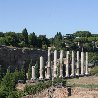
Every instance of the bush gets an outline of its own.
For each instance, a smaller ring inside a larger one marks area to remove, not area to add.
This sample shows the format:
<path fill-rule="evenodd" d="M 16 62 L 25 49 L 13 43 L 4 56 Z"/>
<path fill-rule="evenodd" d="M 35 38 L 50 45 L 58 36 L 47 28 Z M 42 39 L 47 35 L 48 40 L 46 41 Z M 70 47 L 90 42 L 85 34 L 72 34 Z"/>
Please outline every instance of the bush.
<path fill-rule="evenodd" d="M 50 81 L 46 81 L 48 82 L 40 82 L 34 85 L 26 85 L 25 90 L 24 88 L 24 93 L 29 94 L 35 94 L 40 92 L 45 89 L 50 87 L 52 84 L 52 82 Z"/>
<path fill-rule="evenodd" d="M 11 93 L 10 91 L 8 98 L 19 98 L 17 91 L 12 91 Z"/>
<path fill-rule="evenodd" d="M 98 66 L 96 66 L 92 68 L 90 72 L 92 76 L 93 75 L 98 75 Z"/>

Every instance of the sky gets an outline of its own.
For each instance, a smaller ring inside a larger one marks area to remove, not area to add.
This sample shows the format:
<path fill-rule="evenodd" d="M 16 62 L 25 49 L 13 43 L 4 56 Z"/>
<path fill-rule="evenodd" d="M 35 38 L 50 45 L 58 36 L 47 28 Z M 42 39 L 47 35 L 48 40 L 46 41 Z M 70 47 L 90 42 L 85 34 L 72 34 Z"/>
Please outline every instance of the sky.
<path fill-rule="evenodd" d="M 8 32 L 10 31 L 19 33 L 17 32 L 20 32 L 20 34 L 25 27 L 29 33 L 35 32 L 36 35 L 45 35 L 50 38 L 50 37 L 54 37 L 54 36 L 57 32 L 61 32 L 63 34 L 61 35 L 71 34 L 77 31 L 89 31 L 93 33 L 98 33 L 98 0 L 0 0 L 0 32 Z"/>

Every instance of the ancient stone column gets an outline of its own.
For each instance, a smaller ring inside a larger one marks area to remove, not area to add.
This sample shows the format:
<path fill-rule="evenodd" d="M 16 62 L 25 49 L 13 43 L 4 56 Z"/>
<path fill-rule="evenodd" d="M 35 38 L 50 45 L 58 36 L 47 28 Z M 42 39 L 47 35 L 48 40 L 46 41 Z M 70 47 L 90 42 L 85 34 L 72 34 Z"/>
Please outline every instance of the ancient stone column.
<path fill-rule="evenodd" d="M 86 52 L 86 63 L 85 70 L 85 74 L 88 75 L 88 52 Z"/>
<path fill-rule="evenodd" d="M 43 57 L 41 55 L 40 60 L 40 75 L 39 79 L 42 80 L 43 78 L 43 63 L 44 65 L 43 61 Z"/>
<path fill-rule="evenodd" d="M 35 80 L 35 66 L 32 66 L 32 76 L 31 80 Z"/>
<path fill-rule="evenodd" d="M 57 77 L 57 72 L 56 74 L 57 70 L 57 50 L 55 50 L 54 53 L 54 68 L 53 66 L 54 72 L 54 78 Z"/>
<path fill-rule="evenodd" d="M 79 51 L 77 51 L 77 62 L 76 71 L 76 75 L 79 76 Z"/>
<path fill-rule="evenodd" d="M 60 76 L 58 77 L 63 77 L 63 50 L 61 50 L 60 53 Z"/>
<path fill-rule="evenodd" d="M 50 79 L 50 72 L 51 60 L 50 61 L 51 50 L 52 49 L 48 48 L 48 59 L 47 70 L 47 74 L 46 79 Z"/>
<path fill-rule="evenodd" d="M 74 66 L 75 68 L 75 64 L 74 61 L 75 63 L 74 59 L 75 61 L 74 56 L 74 51 L 72 51 L 72 60 L 71 71 L 71 73 L 72 71 L 71 76 L 74 76 L 75 75 L 75 71 Z"/>
<path fill-rule="evenodd" d="M 81 52 L 81 75 L 84 75 L 84 52 Z"/>
<path fill-rule="evenodd" d="M 66 58 L 67 59 L 66 66 L 66 77 L 69 77 L 69 51 L 67 51 Z"/>

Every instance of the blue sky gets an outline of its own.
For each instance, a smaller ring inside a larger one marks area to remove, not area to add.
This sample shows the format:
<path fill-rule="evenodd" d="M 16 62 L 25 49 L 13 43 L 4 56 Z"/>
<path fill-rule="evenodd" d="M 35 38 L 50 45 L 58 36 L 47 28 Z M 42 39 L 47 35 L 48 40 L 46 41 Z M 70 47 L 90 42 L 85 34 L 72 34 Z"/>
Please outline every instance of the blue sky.
<path fill-rule="evenodd" d="M 27 28 L 28 32 L 30 33 L 35 32 L 37 35 L 44 34 L 48 37 L 53 37 L 56 33 L 57 32 L 61 32 L 63 35 L 76 32 L 76 31 L 81 30 L 91 31 L 93 33 L 98 33 L 98 0 L 0 0 L 0 31 L 5 32 L 12 31 L 16 32 L 20 32 L 24 29 L 22 28 Z"/>

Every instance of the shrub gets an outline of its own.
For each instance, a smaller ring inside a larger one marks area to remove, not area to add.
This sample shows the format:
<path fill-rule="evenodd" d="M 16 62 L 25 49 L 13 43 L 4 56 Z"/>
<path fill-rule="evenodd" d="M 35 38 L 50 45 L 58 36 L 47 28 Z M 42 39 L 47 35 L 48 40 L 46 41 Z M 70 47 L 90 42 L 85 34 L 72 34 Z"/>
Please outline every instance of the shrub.
<path fill-rule="evenodd" d="M 93 75 L 98 75 L 98 66 L 96 66 L 92 68 L 90 72 L 92 76 Z"/>

